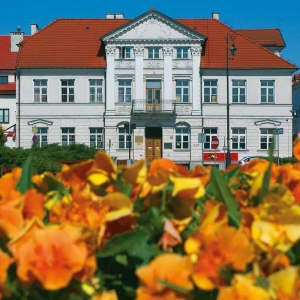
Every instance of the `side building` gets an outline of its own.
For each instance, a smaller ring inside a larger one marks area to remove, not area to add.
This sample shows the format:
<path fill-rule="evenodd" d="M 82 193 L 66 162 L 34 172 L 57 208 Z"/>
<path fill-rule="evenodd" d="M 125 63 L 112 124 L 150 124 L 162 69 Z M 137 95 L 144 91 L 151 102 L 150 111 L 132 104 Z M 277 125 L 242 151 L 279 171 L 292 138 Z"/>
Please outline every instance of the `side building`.
<path fill-rule="evenodd" d="M 274 132 L 280 134 L 276 140 L 280 156 L 290 156 L 292 149 L 292 106 L 291 77 L 297 67 L 280 57 L 283 40 L 275 41 L 275 46 L 263 45 L 242 30 L 234 30 L 219 20 L 219 14 L 214 13 L 211 19 L 173 19 L 155 10 L 150 10 L 134 19 L 125 19 L 122 14 L 109 14 L 103 19 L 57 19 L 21 44 L 17 65 L 17 144 L 22 147 L 30 147 L 35 140 L 41 145 L 48 143 L 68 144 L 81 143 L 107 151 L 121 163 L 131 160 L 145 159 L 148 164 L 155 158 L 165 157 L 190 167 L 199 164 L 216 164 L 224 169 L 226 154 L 234 164 L 245 155 L 268 155 Z M 211 142 L 217 138 L 219 142 L 218 148 Z M 274 28 L 273 33 L 281 32 Z"/>

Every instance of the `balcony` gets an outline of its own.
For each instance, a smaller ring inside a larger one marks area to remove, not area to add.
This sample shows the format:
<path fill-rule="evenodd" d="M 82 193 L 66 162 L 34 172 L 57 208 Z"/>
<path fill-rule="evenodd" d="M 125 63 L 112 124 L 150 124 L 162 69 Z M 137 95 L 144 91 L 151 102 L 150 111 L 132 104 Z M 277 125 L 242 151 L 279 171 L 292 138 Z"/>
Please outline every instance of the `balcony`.
<path fill-rule="evenodd" d="M 176 114 L 176 104 L 174 100 L 164 100 L 148 102 L 146 99 L 137 99 L 132 101 L 132 114 L 137 116 L 138 115 L 155 115 L 162 114 L 171 116 L 175 116 Z"/>

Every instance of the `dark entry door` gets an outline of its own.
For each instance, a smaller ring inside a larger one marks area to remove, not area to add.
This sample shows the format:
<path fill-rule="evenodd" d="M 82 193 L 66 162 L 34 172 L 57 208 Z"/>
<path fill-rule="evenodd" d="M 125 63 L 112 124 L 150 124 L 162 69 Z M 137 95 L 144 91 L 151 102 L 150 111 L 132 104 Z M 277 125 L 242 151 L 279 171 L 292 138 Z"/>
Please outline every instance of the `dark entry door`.
<path fill-rule="evenodd" d="M 154 159 L 161 158 L 162 156 L 162 128 L 160 127 L 146 127 L 145 133 L 146 147 L 146 151 L 145 155 L 147 164 L 151 164 L 151 163 Z"/>

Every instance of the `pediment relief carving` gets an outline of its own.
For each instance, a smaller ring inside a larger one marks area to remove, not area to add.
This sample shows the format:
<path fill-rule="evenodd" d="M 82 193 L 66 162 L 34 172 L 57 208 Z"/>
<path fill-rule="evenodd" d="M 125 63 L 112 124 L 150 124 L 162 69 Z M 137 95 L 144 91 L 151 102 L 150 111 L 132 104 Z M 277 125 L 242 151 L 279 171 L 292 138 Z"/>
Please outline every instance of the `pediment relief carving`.
<path fill-rule="evenodd" d="M 139 40 L 165 40 L 204 41 L 206 37 L 193 30 L 166 16 L 156 11 L 152 11 L 145 14 L 139 17 L 128 23 L 116 30 L 106 35 L 102 39 L 106 42 L 110 41 Z"/>

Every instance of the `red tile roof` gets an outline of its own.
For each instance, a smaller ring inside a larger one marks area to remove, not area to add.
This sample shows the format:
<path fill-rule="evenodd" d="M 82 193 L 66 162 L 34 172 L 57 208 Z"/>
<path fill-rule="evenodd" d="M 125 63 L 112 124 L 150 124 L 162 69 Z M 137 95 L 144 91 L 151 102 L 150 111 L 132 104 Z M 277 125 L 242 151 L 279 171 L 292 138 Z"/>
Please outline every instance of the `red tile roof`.
<path fill-rule="evenodd" d="M 23 68 L 106 68 L 104 47 L 99 39 L 103 35 L 132 20 L 128 19 L 57 19 L 46 27 L 22 43 L 20 54 L 18 61 L 18 67 Z M 177 19 L 178 22 L 208 37 L 204 47 L 201 62 L 201 68 L 226 68 L 226 35 L 232 29 L 216 19 Z M 237 31 L 237 37 L 235 43 L 238 50 L 237 55 L 230 62 L 230 67 L 238 69 L 250 69 L 279 68 L 297 69 L 296 66 L 279 57 L 243 35 Z"/>
<path fill-rule="evenodd" d="M 0 94 L 14 94 L 16 91 L 16 83 L 14 82 L 12 83 L 4 84 L 0 84 Z M 1 73 L 1 69 L 0 71 Z"/>
<path fill-rule="evenodd" d="M 280 31 L 280 29 L 276 28 L 270 28 L 268 29 L 237 29 L 236 31 L 240 33 L 259 44 L 263 46 L 271 46 L 284 47 L 286 46 L 284 40 Z"/>
<path fill-rule="evenodd" d="M 4 71 L 11 70 L 15 70 L 15 66 L 18 53 L 19 52 L 11 52 L 10 49 L 10 35 L 5 35 L 1 36 L 0 34 L 0 70 L 6 70 Z"/>

